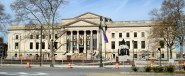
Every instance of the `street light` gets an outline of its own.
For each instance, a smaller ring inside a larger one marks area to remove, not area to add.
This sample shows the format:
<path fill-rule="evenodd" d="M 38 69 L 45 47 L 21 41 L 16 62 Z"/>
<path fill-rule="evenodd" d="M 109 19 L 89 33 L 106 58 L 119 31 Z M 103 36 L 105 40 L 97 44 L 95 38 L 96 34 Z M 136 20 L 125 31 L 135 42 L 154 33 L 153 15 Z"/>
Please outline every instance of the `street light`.
<path fill-rule="evenodd" d="M 132 67 L 135 67 L 134 60 L 134 40 L 132 40 L 133 46 L 133 60 Z"/>
<path fill-rule="evenodd" d="M 100 39 L 99 44 L 100 57 L 100 65 L 98 66 L 103 67 L 102 58 L 102 23 L 103 19 L 102 21 L 102 16 L 100 16 L 100 20 L 99 31 L 99 36 L 100 34 L 99 39 Z"/>
<path fill-rule="evenodd" d="M 161 65 L 161 47 L 160 42 L 157 46 L 158 50 L 160 53 L 160 67 Z"/>

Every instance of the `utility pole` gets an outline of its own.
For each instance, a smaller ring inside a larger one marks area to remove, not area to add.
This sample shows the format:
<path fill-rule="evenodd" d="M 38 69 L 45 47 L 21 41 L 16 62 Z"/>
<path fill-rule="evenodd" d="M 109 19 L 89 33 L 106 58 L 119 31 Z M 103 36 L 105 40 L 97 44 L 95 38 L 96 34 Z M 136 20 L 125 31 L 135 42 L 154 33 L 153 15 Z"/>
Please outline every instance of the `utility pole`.
<path fill-rule="evenodd" d="M 161 46 L 159 42 L 157 46 L 159 53 L 160 51 L 160 67 L 161 65 Z"/>
<path fill-rule="evenodd" d="M 132 67 L 135 67 L 134 58 L 134 40 L 132 40 L 133 48 L 133 60 Z"/>
<path fill-rule="evenodd" d="M 40 39 L 40 68 L 42 65 L 42 32 L 43 28 L 41 23 L 40 35 L 41 36 Z"/>
<path fill-rule="evenodd" d="M 99 33 L 100 37 L 99 35 L 100 42 L 99 40 L 99 45 L 100 57 L 100 65 L 99 65 L 101 69 L 103 67 L 102 58 L 102 20 L 103 22 L 102 16 L 100 16 L 100 20 Z"/>

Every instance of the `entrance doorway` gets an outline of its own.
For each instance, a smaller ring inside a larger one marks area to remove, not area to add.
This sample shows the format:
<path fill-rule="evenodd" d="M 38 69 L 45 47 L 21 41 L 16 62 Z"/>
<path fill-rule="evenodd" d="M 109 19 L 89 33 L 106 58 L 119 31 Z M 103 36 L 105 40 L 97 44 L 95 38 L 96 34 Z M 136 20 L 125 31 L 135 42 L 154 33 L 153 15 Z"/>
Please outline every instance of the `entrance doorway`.
<path fill-rule="evenodd" d="M 84 48 L 79 48 L 79 53 L 83 53 Z"/>

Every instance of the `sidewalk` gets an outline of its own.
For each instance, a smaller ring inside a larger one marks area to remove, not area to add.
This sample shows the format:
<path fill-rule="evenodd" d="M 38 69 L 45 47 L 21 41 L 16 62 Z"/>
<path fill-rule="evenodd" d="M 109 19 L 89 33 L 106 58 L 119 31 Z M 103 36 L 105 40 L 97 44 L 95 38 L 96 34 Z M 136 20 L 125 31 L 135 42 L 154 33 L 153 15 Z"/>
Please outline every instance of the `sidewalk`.
<path fill-rule="evenodd" d="M 136 72 L 123 72 L 119 73 L 94 73 L 86 75 L 88 76 L 184 76 L 184 74 L 177 74 L 173 73 L 175 74 L 169 73 L 150 73 Z"/>
<path fill-rule="evenodd" d="M 72 64 L 72 67 L 75 68 L 99 68 L 99 65 L 76 65 Z M 0 67 L 26 67 L 26 64 L 0 64 Z M 59 65 L 60 64 L 55 64 L 54 67 L 68 68 L 68 65 L 67 64 L 63 64 Z M 41 66 L 38 64 L 31 64 L 29 65 L 33 68 L 38 68 Z M 115 65 L 105 65 L 104 68 L 115 68 Z M 119 66 L 120 68 L 125 67 L 133 67 L 130 65 L 121 65 Z M 50 67 L 50 64 L 44 64 L 40 67 Z"/>

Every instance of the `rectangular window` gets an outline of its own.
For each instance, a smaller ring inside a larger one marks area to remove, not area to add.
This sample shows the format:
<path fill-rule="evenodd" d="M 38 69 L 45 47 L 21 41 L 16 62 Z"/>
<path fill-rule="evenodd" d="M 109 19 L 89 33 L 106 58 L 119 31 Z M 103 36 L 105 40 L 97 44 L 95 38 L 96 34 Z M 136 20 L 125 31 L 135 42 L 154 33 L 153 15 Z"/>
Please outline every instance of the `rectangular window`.
<path fill-rule="evenodd" d="M 112 38 L 115 38 L 115 33 L 112 33 Z"/>
<path fill-rule="evenodd" d="M 164 48 L 164 41 L 160 41 L 160 44 L 161 48 Z"/>
<path fill-rule="evenodd" d="M 130 48 L 130 41 L 126 41 L 126 45 Z"/>
<path fill-rule="evenodd" d="M 145 33 L 143 32 L 141 32 L 141 37 L 145 37 Z"/>
<path fill-rule="evenodd" d="M 122 38 L 122 33 L 119 33 L 119 38 Z"/>
<path fill-rule="evenodd" d="M 58 34 L 55 34 L 55 39 L 58 39 Z"/>
<path fill-rule="evenodd" d="M 130 34 L 128 33 L 126 33 L 126 37 L 130 37 Z"/>
<path fill-rule="evenodd" d="M 137 58 L 137 54 L 134 54 L 134 58 Z"/>
<path fill-rule="evenodd" d="M 19 37 L 20 36 L 16 35 L 15 39 L 19 39 Z"/>
<path fill-rule="evenodd" d="M 111 48 L 114 49 L 115 49 L 115 41 L 112 41 L 111 44 Z"/>
<path fill-rule="evenodd" d="M 33 49 L 33 42 L 30 42 L 30 49 Z"/>
<path fill-rule="evenodd" d="M 42 42 L 42 49 L 45 49 L 45 42 Z"/>
<path fill-rule="evenodd" d="M 141 41 L 141 48 L 144 49 L 145 49 L 145 41 Z"/>
<path fill-rule="evenodd" d="M 42 38 L 45 39 L 45 35 L 42 35 Z"/>
<path fill-rule="evenodd" d="M 30 35 L 30 39 L 33 39 L 33 35 Z"/>
<path fill-rule="evenodd" d="M 137 32 L 134 32 L 134 37 L 137 37 Z"/>
<path fill-rule="evenodd" d="M 164 54 L 161 54 L 161 58 L 164 58 Z"/>
<path fill-rule="evenodd" d="M 36 49 L 39 49 L 39 42 L 36 42 Z"/>
<path fill-rule="evenodd" d="M 15 44 L 15 49 L 18 49 L 19 47 L 19 43 L 17 41 Z"/>
<path fill-rule="evenodd" d="M 39 39 L 39 35 L 36 35 L 36 39 Z"/>
<path fill-rule="evenodd" d="M 134 49 L 137 49 L 138 47 L 138 42 L 136 41 L 134 41 Z"/>
<path fill-rule="evenodd" d="M 122 41 L 119 41 L 119 45 L 123 44 L 122 43 Z"/>
<path fill-rule="evenodd" d="M 54 42 L 54 48 L 57 49 L 58 47 L 58 42 Z"/>

